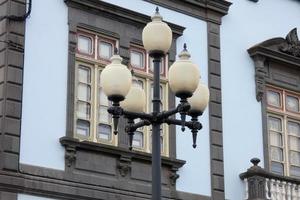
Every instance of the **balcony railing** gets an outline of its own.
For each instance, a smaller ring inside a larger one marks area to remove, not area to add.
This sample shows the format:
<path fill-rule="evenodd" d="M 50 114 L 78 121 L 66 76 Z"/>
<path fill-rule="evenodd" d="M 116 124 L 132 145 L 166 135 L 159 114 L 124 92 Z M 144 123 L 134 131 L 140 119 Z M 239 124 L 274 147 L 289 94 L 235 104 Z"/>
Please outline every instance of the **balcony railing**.
<path fill-rule="evenodd" d="M 241 174 L 240 177 L 244 182 L 245 188 L 245 199 L 248 200 L 300 200 L 300 180 L 290 177 L 286 177 L 269 172 L 258 166 L 260 159 L 255 158 L 250 161 L 253 163 L 253 166 L 248 169 L 247 172 Z"/>

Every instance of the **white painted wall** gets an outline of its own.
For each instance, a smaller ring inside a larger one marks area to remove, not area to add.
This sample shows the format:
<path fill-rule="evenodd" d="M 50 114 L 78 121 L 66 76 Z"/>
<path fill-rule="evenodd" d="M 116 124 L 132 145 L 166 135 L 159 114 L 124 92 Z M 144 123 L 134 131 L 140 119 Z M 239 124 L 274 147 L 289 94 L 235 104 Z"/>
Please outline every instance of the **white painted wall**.
<path fill-rule="evenodd" d="M 177 190 L 211 196 L 210 171 L 209 133 L 208 128 L 208 112 L 205 112 L 200 121 L 204 124 L 204 128 L 200 132 L 198 136 L 198 145 L 197 149 L 192 149 L 192 137 L 189 131 L 182 133 L 179 126 L 177 129 L 177 157 L 187 161 L 186 165 L 179 171 L 180 178 L 177 181 Z M 208 73 L 207 64 L 208 63 L 207 56 L 207 26 L 206 22 L 179 13 L 165 8 L 160 8 L 160 13 L 166 21 L 186 27 L 183 36 L 178 39 L 177 44 L 177 53 L 181 52 L 183 48 L 183 44 L 187 43 L 189 52 L 191 53 L 193 62 L 197 63 L 200 67 L 202 77 L 204 82 L 207 83 L 207 71 Z M 153 15 L 156 5 L 145 2 L 144 1 L 136 0 L 125 1 L 121 0 L 104 0 L 104 1 L 138 12 L 151 16 Z"/>
<path fill-rule="evenodd" d="M 53 199 L 40 197 L 27 195 L 23 194 L 18 194 L 18 198 L 16 199 L 21 200 L 55 200 Z"/>
<path fill-rule="evenodd" d="M 34 1 L 31 15 L 26 22 L 24 81 L 22 113 L 20 162 L 25 164 L 36 165 L 51 168 L 60 169 L 64 170 L 64 150 L 59 142 L 59 138 L 65 136 L 66 130 L 66 108 L 67 86 L 67 57 L 68 37 L 67 14 L 67 7 L 62 0 L 45 0 L 41 1 Z"/>
<path fill-rule="evenodd" d="M 225 170 L 225 184 L 226 198 L 232 200 L 238 200 L 243 199 L 243 193 L 244 189 L 241 181 L 239 178 L 239 174 L 246 171 L 250 166 L 250 158 L 257 157 L 263 160 L 262 126 L 261 109 L 261 104 L 256 101 L 255 94 L 254 65 L 246 50 L 256 44 L 275 37 L 285 37 L 290 30 L 295 27 L 300 28 L 300 2 L 295 0 L 260 0 L 257 4 L 247 0 L 232 0 L 233 4 L 230 9 L 228 15 L 223 18 L 223 23 L 221 27 L 221 47 L 222 75 L 222 88 L 224 148 Z"/>

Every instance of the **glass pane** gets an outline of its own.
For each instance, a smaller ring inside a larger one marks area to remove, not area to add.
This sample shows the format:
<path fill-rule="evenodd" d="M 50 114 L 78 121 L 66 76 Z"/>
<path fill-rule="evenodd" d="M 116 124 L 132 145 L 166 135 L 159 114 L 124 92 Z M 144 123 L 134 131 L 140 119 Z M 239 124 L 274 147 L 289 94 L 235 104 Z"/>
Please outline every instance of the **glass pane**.
<path fill-rule="evenodd" d="M 81 120 L 77 120 L 76 134 L 79 135 L 87 137 L 90 135 L 90 125 L 88 121 Z"/>
<path fill-rule="evenodd" d="M 283 161 L 283 152 L 281 148 L 273 147 L 271 147 L 271 159 L 277 161 Z"/>
<path fill-rule="evenodd" d="M 90 69 L 83 66 L 80 66 L 78 70 L 78 81 L 82 83 L 88 83 L 92 82 L 90 80 Z"/>
<path fill-rule="evenodd" d="M 143 70 L 144 66 L 144 54 L 140 52 L 135 51 L 131 51 L 130 58 L 131 65 L 135 67 L 142 68 Z"/>
<path fill-rule="evenodd" d="M 160 137 L 161 153 L 162 152 L 164 151 L 164 142 L 163 137 Z"/>
<path fill-rule="evenodd" d="M 289 146 L 291 150 L 300 151 L 300 143 L 299 138 L 291 136 L 289 138 Z"/>
<path fill-rule="evenodd" d="M 88 37 L 80 35 L 78 37 L 78 50 L 82 53 L 88 54 L 92 54 L 92 39 Z"/>
<path fill-rule="evenodd" d="M 106 123 L 110 123 L 111 121 L 111 116 L 107 111 L 107 107 L 103 106 L 100 106 L 99 109 L 98 117 L 99 121 Z"/>
<path fill-rule="evenodd" d="M 273 106 L 280 107 L 281 103 L 280 97 L 280 93 L 278 92 L 268 90 L 267 93 L 267 100 L 268 104 Z"/>
<path fill-rule="evenodd" d="M 105 42 L 101 41 L 99 44 L 99 56 L 102 58 L 106 59 L 110 59 L 112 55 L 112 52 L 113 48 L 112 44 Z"/>
<path fill-rule="evenodd" d="M 99 124 L 98 127 L 98 138 L 105 140 L 110 141 L 112 137 L 111 128 L 111 126 L 109 125 L 103 124 Z"/>
<path fill-rule="evenodd" d="M 270 144 L 274 146 L 277 146 L 282 147 L 282 135 L 280 133 L 274 132 L 270 132 Z"/>
<path fill-rule="evenodd" d="M 280 118 L 270 117 L 269 116 L 268 121 L 269 130 L 277 131 L 281 131 L 282 129 L 281 124 L 281 120 Z"/>
<path fill-rule="evenodd" d="M 77 104 L 77 116 L 78 118 L 87 119 L 87 120 L 90 119 L 90 104 L 85 102 L 82 102 L 78 101 Z"/>
<path fill-rule="evenodd" d="M 162 101 L 163 97 L 163 88 L 160 84 L 160 98 Z M 150 95 L 151 101 L 153 98 L 153 84 L 151 84 L 151 88 Z"/>
<path fill-rule="evenodd" d="M 154 58 L 150 57 L 150 63 L 149 61 L 150 69 L 153 73 L 154 71 L 154 66 L 153 59 Z M 163 74 L 164 72 L 164 62 L 165 64 L 164 58 L 162 58 L 161 63 L 160 70 L 160 74 Z"/>
<path fill-rule="evenodd" d="M 287 129 L 289 134 L 300 136 L 300 127 L 299 123 L 290 121 L 288 121 L 287 124 Z"/>
<path fill-rule="evenodd" d="M 291 166 L 290 168 L 290 172 L 291 176 L 295 176 L 300 177 L 300 168 L 299 167 Z"/>
<path fill-rule="evenodd" d="M 143 145 L 143 140 L 144 136 L 142 132 L 138 131 L 137 130 L 134 134 L 133 139 L 133 147 L 142 148 L 143 148 L 144 144 Z"/>
<path fill-rule="evenodd" d="M 274 173 L 278 174 L 283 175 L 283 171 L 284 169 L 283 164 L 275 162 L 272 162 L 271 165 L 271 171 Z"/>
<path fill-rule="evenodd" d="M 109 106 L 109 102 L 107 97 L 102 88 L 100 88 L 99 91 L 99 97 L 100 105 Z"/>
<path fill-rule="evenodd" d="M 133 79 L 133 85 L 134 85 L 141 88 L 142 89 L 144 89 L 144 85 L 143 81 L 139 80 L 137 80 Z"/>
<path fill-rule="evenodd" d="M 290 151 L 290 162 L 293 166 L 294 165 L 300 166 L 300 153 L 298 152 Z"/>
<path fill-rule="evenodd" d="M 79 83 L 78 86 L 78 99 L 84 101 L 90 101 L 91 91 L 91 90 L 90 86 L 85 84 Z"/>
<path fill-rule="evenodd" d="M 299 112 L 299 103 L 298 98 L 291 96 L 287 96 L 286 99 L 286 106 L 287 110 L 295 112 Z"/>

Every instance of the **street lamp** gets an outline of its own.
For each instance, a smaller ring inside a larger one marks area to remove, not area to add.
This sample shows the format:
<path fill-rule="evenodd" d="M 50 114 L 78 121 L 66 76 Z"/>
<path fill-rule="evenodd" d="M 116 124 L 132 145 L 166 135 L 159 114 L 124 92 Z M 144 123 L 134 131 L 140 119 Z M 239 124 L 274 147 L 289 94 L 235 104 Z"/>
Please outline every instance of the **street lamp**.
<path fill-rule="evenodd" d="M 131 86 L 132 80 L 132 76 L 129 70 L 125 65 L 121 64 L 122 59 L 116 50 L 111 59 L 111 64 L 107 65 L 101 74 L 101 84 L 109 100 L 112 101 L 112 106 L 107 111 L 112 115 L 114 128 L 114 134 L 118 134 L 118 121 L 121 115 L 128 119 L 125 130 L 129 137 L 129 148 L 131 151 L 134 132 L 140 127 L 152 125 L 152 200 L 161 200 L 161 161 L 160 126 L 163 122 L 169 125 L 180 125 L 183 132 L 186 126 L 192 131 L 193 147 L 196 148 L 196 142 L 197 132 L 203 127 L 198 120 L 198 116 L 202 115 L 209 101 L 209 91 L 206 85 L 201 82 L 199 69 L 190 59 L 190 55 L 185 44 L 183 50 L 179 55 L 179 60 L 172 65 L 169 70 L 169 85 L 176 97 L 180 98 L 180 102 L 177 107 L 167 111 L 160 111 L 160 66 L 162 57 L 168 52 L 172 42 L 172 32 L 170 28 L 166 23 L 162 22 L 162 18 L 157 7 L 156 7 L 156 12 L 152 17 L 152 21 L 147 24 L 143 31 L 143 45 L 153 59 L 154 71 L 153 96 L 152 105 L 153 103 L 153 113 L 144 113 L 145 95 L 143 90 L 134 84 Z M 182 118 L 179 120 L 170 117 L 178 113 Z M 191 121 L 186 121 L 186 115 L 191 115 Z M 134 119 L 141 119 L 136 124 Z"/>

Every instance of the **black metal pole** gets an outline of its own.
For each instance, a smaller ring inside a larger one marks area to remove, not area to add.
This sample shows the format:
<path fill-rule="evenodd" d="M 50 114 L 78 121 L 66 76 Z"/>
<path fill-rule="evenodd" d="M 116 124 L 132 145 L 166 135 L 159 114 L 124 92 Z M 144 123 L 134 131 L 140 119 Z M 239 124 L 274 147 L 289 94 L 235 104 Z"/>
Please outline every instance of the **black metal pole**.
<path fill-rule="evenodd" d="M 160 123 L 155 121 L 152 125 L 152 200 L 161 200 L 161 153 L 160 134 Z M 153 56 L 154 72 L 153 94 L 153 101 L 152 99 L 153 107 L 153 114 L 156 115 L 160 112 L 160 102 L 161 104 L 160 97 L 160 64 L 162 55 L 158 54 L 154 54 Z"/>

